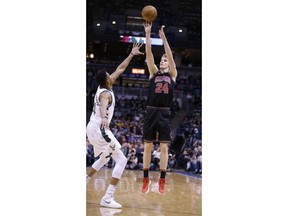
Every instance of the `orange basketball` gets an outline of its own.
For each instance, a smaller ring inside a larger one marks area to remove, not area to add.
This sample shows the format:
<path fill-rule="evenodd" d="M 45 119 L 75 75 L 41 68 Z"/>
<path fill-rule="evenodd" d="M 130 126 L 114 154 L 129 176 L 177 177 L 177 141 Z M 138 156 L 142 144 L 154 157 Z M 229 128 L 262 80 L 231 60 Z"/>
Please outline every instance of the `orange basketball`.
<path fill-rule="evenodd" d="M 144 20 L 145 20 L 149 22 L 150 22 L 154 21 L 157 16 L 157 12 L 156 8 L 151 5 L 149 5 L 145 6 L 142 10 L 142 13 L 141 14 Z"/>

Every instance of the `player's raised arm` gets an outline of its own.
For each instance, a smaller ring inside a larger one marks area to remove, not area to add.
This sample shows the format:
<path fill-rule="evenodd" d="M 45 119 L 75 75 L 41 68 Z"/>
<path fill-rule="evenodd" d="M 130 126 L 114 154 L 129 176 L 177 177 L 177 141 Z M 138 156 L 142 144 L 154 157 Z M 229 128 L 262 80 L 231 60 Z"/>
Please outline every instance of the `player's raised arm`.
<path fill-rule="evenodd" d="M 154 75 L 158 70 L 158 69 L 154 62 L 154 57 L 152 51 L 151 44 L 151 40 L 150 36 L 151 32 L 152 23 L 147 22 L 143 24 L 145 30 L 146 38 L 146 43 L 145 47 L 146 51 L 146 58 L 147 64 L 149 71 L 150 75 L 149 79 L 153 77 Z"/>
<path fill-rule="evenodd" d="M 165 53 L 167 56 L 167 57 L 169 64 L 171 78 L 175 81 L 176 81 L 177 73 L 176 65 L 174 59 L 173 60 L 173 55 L 172 53 L 169 45 L 164 32 L 164 27 L 166 26 L 162 25 L 160 30 L 159 31 L 159 35 L 162 40 L 164 45 Z"/>
<path fill-rule="evenodd" d="M 116 68 L 115 72 L 113 72 L 110 76 L 112 80 L 112 85 L 116 80 L 125 70 L 134 56 L 139 55 L 144 55 L 144 53 L 139 51 L 139 50 L 143 44 L 137 42 L 133 44 L 133 47 L 128 57 Z"/>

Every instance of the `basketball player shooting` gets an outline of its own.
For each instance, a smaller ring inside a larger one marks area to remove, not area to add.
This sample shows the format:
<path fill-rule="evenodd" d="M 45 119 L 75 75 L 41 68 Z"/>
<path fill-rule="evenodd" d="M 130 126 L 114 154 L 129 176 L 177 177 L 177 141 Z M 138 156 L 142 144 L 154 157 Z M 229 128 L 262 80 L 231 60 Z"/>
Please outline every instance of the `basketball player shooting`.
<path fill-rule="evenodd" d="M 146 59 L 149 72 L 149 91 L 147 99 L 147 113 L 144 122 L 144 136 L 143 134 L 144 142 L 143 169 L 143 180 L 142 193 L 149 193 L 151 181 L 149 178 L 149 172 L 151 157 L 151 153 L 153 146 L 153 142 L 157 141 L 156 137 L 158 132 L 158 140 L 160 142 L 160 177 L 158 181 L 158 190 L 159 194 L 164 195 L 165 190 L 164 189 L 166 172 L 168 160 L 168 147 L 171 141 L 170 116 L 170 108 L 173 102 L 174 86 L 176 81 L 177 73 L 176 67 L 171 50 L 166 38 L 163 25 L 159 31 L 159 35 L 163 42 L 164 46 L 165 54 L 162 55 L 159 68 L 155 65 L 152 51 L 150 38 L 152 23 L 148 22 L 143 24 L 146 35 Z"/>

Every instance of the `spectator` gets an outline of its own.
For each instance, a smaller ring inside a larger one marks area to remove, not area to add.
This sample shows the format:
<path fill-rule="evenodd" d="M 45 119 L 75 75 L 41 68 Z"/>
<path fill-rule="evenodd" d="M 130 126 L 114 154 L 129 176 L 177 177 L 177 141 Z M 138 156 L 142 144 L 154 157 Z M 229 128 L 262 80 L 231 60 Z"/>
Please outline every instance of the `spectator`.
<path fill-rule="evenodd" d="M 139 168 L 138 163 L 138 158 L 136 156 L 136 150 L 133 148 L 130 149 L 132 150 L 128 153 L 127 158 L 127 163 L 126 168 L 129 169 L 135 170 Z"/>
<path fill-rule="evenodd" d="M 181 168 L 185 170 L 186 171 L 190 171 L 191 166 L 190 161 L 191 163 L 191 155 L 192 157 L 191 153 L 193 153 L 188 149 L 184 149 L 183 154 L 182 152 L 178 158 L 178 164 L 180 167 Z"/>
<path fill-rule="evenodd" d="M 159 170 L 160 166 L 159 164 L 160 162 L 160 156 L 161 152 L 160 151 L 160 146 L 159 146 L 153 151 L 152 156 L 152 163 L 154 164 L 154 168 L 155 170 Z"/>
<path fill-rule="evenodd" d="M 168 164 L 167 171 L 168 171 L 172 172 L 176 165 L 176 160 L 175 156 L 177 156 L 175 154 L 173 155 L 170 153 L 168 157 Z"/>

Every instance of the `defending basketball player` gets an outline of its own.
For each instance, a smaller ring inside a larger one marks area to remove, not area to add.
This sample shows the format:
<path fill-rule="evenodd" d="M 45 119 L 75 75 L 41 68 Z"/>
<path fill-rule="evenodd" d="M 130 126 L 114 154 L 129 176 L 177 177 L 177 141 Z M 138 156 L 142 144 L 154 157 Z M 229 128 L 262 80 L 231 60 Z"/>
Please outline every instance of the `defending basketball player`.
<path fill-rule="evenodd" d="M 142 190 L 143 193 L 148 193 L 151 182 L 149 178 L 149 170 L 151 158 L 151 152 L 153 147 L 153 143 L 156 139 L 158 132 L 158 139 L 160 143 L 160 177 L 158 181 L 158 192 L 163 195 L 165 190 L 164 189 L 166 172 L 168 160 L 168 148 L 171 141 L 171 132 L 169 124 L 170 122 L 170 107 L 173 101 L 174 87 L 176 81 L 177 73 L 176 67 L 171 50 L 166 38 L 163 25 L 159 31 L 159 36 L 163 41 L 165 53 L 162 57 L 160 62 L 159 69 L 154 62 L 154 57 L 152 53 L 150 37 L 151 31 L 152 23 L 147 22 L 143 24 L 146 35 L 146 59 L 149 71 L 149 91 L 147 99 L 147 113 L 144 122 L 144 144 L 143 167 L 143 176 L 144 174 Z"/>
<path fill-rule="evenodd" d="M 94 149 L 94 155 L 99 157 L 99 159 L 93 163 L 86 176 L 86 182 L 88 183 L 91 177 L 105 165 L 110 159 L 112 157 L 116 163 L 116 164 L 112 172 L 112 177 L 106 193 L 101 200 L 100 205 L 103 206 L 113 208 L 122 208 L 122 205 L 118 203 L 114 200 L 114 196 L 115 188 L 121 177 L 127 162 L 127 160 L 122 151 L 120 150 L 121 146 L 109 128 L 110 122 L 113 116 L 115 104 L 115 99 L 112 87 L 117 78 L 123 73 L 130 62 L 135 55 L 145 55 L 141 52 L 139 50 L 143 44 L 138 43 L 134 43 L 133 47 L 129 55 L 117 68 L 110 76 L 105 70 L 98 71 L 96 75 L 96 80 L 98 87 L 94 99 L 94 105 L 90 120 L 87 126 L 87 136 Z"/>

